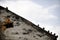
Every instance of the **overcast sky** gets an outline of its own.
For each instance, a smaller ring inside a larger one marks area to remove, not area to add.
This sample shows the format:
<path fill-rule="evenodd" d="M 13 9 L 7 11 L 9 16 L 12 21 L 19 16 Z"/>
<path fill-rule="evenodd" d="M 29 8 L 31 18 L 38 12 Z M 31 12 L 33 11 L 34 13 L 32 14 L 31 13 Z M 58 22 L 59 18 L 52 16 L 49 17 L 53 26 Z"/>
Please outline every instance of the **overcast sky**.
<path fill-rule="evenodd" d="M 7 0 L 9 1 L 5 0 L 0 0 L 0 5 L 4 7 L 8 7 L 8 9 L 21 16 L 36 24 L 37 26 L 39 23 L 40 27 L 44 28 L 42 27 L 45 27 L 46 30 L 51 30 L 49 31 L 55 33 L 59 36 L 58 40 L 60 39 L 60 2 L 59 4 L 60 0 Z"/>

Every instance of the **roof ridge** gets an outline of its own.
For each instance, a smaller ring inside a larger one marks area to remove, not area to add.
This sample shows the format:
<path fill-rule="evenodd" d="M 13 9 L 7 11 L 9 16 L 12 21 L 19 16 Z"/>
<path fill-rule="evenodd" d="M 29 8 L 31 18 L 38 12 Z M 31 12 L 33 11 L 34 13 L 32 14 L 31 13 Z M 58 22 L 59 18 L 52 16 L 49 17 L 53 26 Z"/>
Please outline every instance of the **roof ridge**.
<path fill-rule="evenodd" d="M 56 38 L 58 37 L 58 35 L 56 36 L 55 32 L 53 35 L 51 31 L 51 34 L 48 29 L 48 31 L 45 30 L 45 28 L 42 28 L 37 25 L 36 25 L 30 21 L 24 18 L 17 14 L 16 14 L 13 12 L 7 9 L 9 12 L 10 12 L 19 17 L 26 23 L 30 25 L 36 29 L 40 32 L 40 30 L 41 30 L 47 33 L 47 35 L 55 36 L 53 37 Z M 0 7 L 1 9 L 5 9 L 7 8 L 5 8 L 1 6 Z"/>
<path fill-rule="evenodd" d="M 4 7 L 0 6 L 0 9 L 4 9 Z"/>

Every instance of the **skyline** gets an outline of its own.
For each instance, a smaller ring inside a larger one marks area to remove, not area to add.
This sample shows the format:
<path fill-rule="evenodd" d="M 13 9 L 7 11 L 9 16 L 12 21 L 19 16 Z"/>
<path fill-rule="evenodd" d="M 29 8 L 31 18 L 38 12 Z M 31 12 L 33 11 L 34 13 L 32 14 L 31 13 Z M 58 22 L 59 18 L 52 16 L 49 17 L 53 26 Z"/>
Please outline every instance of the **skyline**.
<path fill-rule="evenodd" d="M 1 0 L 0 3 L 0 5 L 4 7 L 8 7 L 8 9 L 23 17 L 36 24 L 37 26 L 39 23 L 40 27 L 44 28 L 42 27 L 45 27 L 46 30 L 50 30 L 50 32 L 56 33 L 58 36 L 59 37 L 58 40 L 60 39 L 60 29 L 59 31 L 60 27 L 60 10 L 59 12 L 60 8 L 59 2 L 60 2 L 59 0 L 52 0 L 54 1 L 50 0 L 45 0 L 47 1 L 41 0 L 17 0 L 13 1 L 15 0 L 11 1 L 13 0 L 6 1 L 8 0 L 3 1 L 5 0 Z"/>

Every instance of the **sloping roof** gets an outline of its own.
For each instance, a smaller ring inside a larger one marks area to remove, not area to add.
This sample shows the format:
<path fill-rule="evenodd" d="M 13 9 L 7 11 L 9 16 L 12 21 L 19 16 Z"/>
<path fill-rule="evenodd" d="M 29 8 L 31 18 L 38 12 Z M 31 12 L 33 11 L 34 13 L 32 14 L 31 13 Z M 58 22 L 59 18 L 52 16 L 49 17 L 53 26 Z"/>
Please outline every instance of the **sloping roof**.
<path fill-rule="evenodd" d="M 37 25 L 36 25 L 28 20 L 20 16 L 9 10 L 8 9 L 7 7 L 5 8 L 1 6 L 0 5 L 0 10 L 4 10 L 3 9 L 8 11 L 9 12 L 10 12 L 18 17 L 19 17 L 26 23 L 30 25 L 36 29 L 40 32 L 41 32 L 41 31 L 46 33 L 46 35 L 48 35 L 52 37 L 56 40 L 57 40 L 58 35 L 57 37 L 54 32 L 54 34 L 53 35 L 51 31 L 51 33 L 48 31 L 44 30 L 44 28 L 42 28 Z"/>

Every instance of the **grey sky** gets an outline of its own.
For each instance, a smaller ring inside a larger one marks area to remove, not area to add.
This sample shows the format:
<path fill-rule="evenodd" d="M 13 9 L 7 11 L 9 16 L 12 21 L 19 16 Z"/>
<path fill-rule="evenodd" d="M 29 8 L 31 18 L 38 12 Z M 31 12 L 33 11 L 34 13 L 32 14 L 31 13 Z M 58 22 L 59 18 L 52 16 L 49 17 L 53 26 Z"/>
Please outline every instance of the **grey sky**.
<path fill-rule="evenodd" d="M 58 40 L 60 39 L 60 29 L 59 31 L 60 27 L 60 2 L 59 4 L 60 0 L 14 0 L 16 1 L 12 0 L 14 1 L 10 0 L 9 1 L 5 0 L 0 0 L 0 5 L 6 7 L 6 5 L 9 9 L 10 10 L 23 17 L 31 21 L 37 25 L 38 23 L 41 27 L 45 27 L 47 31 L 48 30 L 49 30 L 54 33 L 57 33 L 58 37 L 59 36 Z"/>
<path fill-rule="evenodd" d="M 41 5 L 46 6 L 50 6 L 55 4 L 59 4 L 59 2 L 60 0 L 33 0 L 33 2 L 35 2 Z"/>

